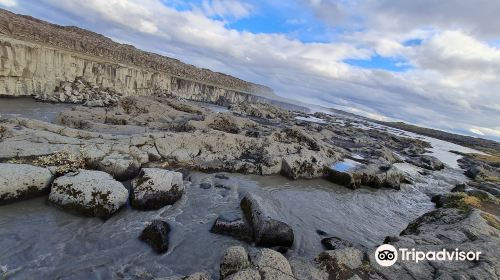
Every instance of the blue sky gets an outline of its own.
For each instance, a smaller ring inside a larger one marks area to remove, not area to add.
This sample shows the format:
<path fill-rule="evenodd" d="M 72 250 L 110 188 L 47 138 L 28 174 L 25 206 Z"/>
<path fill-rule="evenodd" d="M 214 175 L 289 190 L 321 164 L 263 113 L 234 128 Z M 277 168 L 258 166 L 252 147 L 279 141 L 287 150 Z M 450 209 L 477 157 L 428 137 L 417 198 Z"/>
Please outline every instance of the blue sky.
<path fill-rule="evenodd" d="M 62 25 L 76 25 L 105 35 L 119 42 L 132 44 L 140 48 L 176 58 L 200 67 L 208 68 L 272 87 L 279 96 L 323 106 L 336 108 L 382 120 L 400 120 L 420 125 L 500 140 L 500 27 L 497 23 L 500 12 L 500 1 L 482 0 L 450 0 L 446 1 L 424 0 L 267 0 L 107 0 L 67 1 L 47 0 L 0 0 L 0 5 L 14 12 L 26 14 Z"/>

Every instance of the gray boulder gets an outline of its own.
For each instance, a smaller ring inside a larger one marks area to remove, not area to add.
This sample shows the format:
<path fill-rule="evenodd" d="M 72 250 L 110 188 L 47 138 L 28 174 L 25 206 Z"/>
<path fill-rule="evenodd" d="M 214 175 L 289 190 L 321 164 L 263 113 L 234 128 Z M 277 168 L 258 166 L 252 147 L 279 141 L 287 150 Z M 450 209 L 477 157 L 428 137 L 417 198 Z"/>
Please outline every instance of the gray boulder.
<path fill-rule="evenodd" d="M 167 205 L 172 205 L 182 197 L 184 191 L 183 178 L 182 173 L 160 169 L 154 168 L 145 168 L 140 171 L 139 176 L 132 181 L 131 204 L 133 208 L 144 210 L 154 210 L 159 209 Z"/>
<path fill-rule="evenodd" d="M 138 161 L 129 155 L 115 152 L 106 156 L 102 159 L 96 164 L 96 169 L 103 171 L 110 174 L 117 180 L 122 181 L 127 180 L 133 178 L 138 174 L 140 169 L 140 165 Z"/>
<path fill-rule="evenodd" d="M 390 165 L 384 164 L 371 164 L 367 165 L 363 165 L 346 171 L 340 171 L 329 168 L 326 169 L 324 178 L 336 184 L 344 186 L 352 189 L 356 189 L 362 186 L 367 186 L 375 188 L 389 188 L 399 190 L 402 183 L 406 183 L 407 181 L 403 174 Z"/>
<path fill-rule="evenodd" d="M 93 216 L 103 218 L 108 218 L 126 203 L 129 195 L 128 190 L 119 182 L 115 180 L 109 174 L 99 171 L 79 170 L 81 171 L 69 173 L 56 179 L 52 184 L 49 201 L 62 208 L 74 210 L 88 216 Z"/>
<path fill-rule="evenodd" d="M 349 279 L 352 277 L 359 277 L 358 274 L 362 275 L 364 273 L 361 268 L 363 264 L 364 253 L 358 249 L 350 247 L 346 248 L 341 249 L 326 251 L 322 252 L 316 259 L 316 260 L 323 269 L 329 273 L 329 279 Z"/>
<path fill-rule="evenodd" d="M 262 279 L 258 270 L 252 269 L 246 269 L 242 270 L 230 275 L 230 276 L 224 279 L 228 280 L 260 280 Z"/>
<path fill-rule="evenodd" d="M 266 248 L 262 248 L 256 255 L 253 260 L 253 264 L 258 268 L 261 274 L 263 279 L 275 279 L 280 280 L 295 279 L 289 262 L 283 255 L 276 251 Z"/>
<path fill-rule="evenodd" d="M 224 279 L 230 275 L 235 273 L 241 270 L 246 269 L 250 267 L 250 262 L 248 254 L 244 248 L 240 246 L 235 246 L 227 248 L 221 260 L 220 267 L 220 273 L 221 279 Z"/>
<path fill-rule="evenodd" d="M 212 227 L 210 231 L 213 233 L 231 236 L 241 240 L 249 242 L 253 241 L 253 230 L 247 221 L 240 217 L 235 215 L 222 214 L 217 218 Z"/>
<path fill-rule="evenodd" d="M 53 177 L 52 173 L 46 168 L 23 164 L 18 164 L 0 163 L 0 205 L 9 203 L 24 199 L 27 199 L 48 193 L 50 184 Z"/>
<path fill-rule="evenodd" d="M 258 246 L 271 247 L 277 246 L 290 247 L 292 246 L 294 239 L 294 234 L 292 229 L 289 225 L 282 221 L 274 205 L 269 200 L 265 200 L 256 194 L 248 193 L 241 201 L 240 205 L 246 218 L 249 222 L 253 229 L 254 237 L 255 241 Z"/>

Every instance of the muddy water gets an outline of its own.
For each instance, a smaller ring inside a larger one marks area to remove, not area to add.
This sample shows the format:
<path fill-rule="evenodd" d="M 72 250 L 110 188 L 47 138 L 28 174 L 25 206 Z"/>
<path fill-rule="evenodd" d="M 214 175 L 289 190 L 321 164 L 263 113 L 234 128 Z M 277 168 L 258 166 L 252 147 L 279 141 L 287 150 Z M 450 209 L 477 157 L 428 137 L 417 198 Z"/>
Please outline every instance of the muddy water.
<path fill-rule="evenodd" d="M 317 229 L 367 247 L 380 244 L 387 235 L 398 235 L 413 219 L 434 208 L 429 198 L 432 194 L 447 192 L 457 183 L 466 180 L 459 170 L 448 168 L 425 177 L 421 176 L 416 168 L 408 164 L 396 164 L 398 168 L 414 177 L 415 185 L 404 185 L 401 191 L 364 188 L 353 191 L 322 180 L 303 180 L 291 181 L 279 176 L 268 177 L 228 174 L 229 180 L 217 179 L 212 175 L 193 172 L 186 178 L 186 195 L 175 205 L 157 211 L 141 212 L 126 207 L 107 221 L 77 216 L 48 205 L 45 197 L 0 207 L 0 277 L 5 276 L 10 279 L 46 279 L 147 279 L 166 276 L 188 274 L 199 271 L 209 272 L 215 277 L 218 273 L 219 260 L 226 247 L 238 244 L 251 248 L 246 244 L 229 237 L 212 234 L 208 231 L 216 217 L 222 213 L 240 214 L 239 201 L 246 192 L 256 192 L 274 201 L 285 222 L 291 225 L 295 234 L 295 243 L 288 253 L 289 257 L 312 260 L 322 249 Z M 164 255 L 158 256 L 145 244 L 137 239 L 146 224 L 154 218 L 166 219 L 171 225 L 170 250 Z M 199 183 L 207 181 L 222 184 L 228 188 L 200 189 Z M 47 115 L 59 110 L 59 105 L 50 105 Z M 39 107 L 40 103 L 34 103 L 35 108 L 25 107 L 25 112 L 31 112 Z M 11 110 L 15 103 L 0 109 L 0 114 L 5 115 L 4 108 Z"/>
<path fill-rule="evenodd" d="M 66 110 L 74 106 L 69 104 L 54 104 L 38 102 L 31 98 L 0 98 L 0 116 L 9 118 L 18 117 L 22 117 L 35 119 L 43 121 L 52 122 L 56 119 L 57 115 L 62 111 Z"/>

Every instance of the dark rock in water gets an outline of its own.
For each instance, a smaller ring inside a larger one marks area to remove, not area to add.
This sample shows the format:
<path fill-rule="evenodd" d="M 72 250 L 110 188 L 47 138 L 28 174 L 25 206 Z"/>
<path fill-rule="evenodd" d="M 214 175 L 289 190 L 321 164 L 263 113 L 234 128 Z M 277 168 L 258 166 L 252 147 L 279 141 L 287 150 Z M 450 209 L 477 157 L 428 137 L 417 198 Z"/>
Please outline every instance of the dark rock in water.
<path fill-rule="evenodd" d="M 407 160 L 407 162 L 419 167 L 429 170 L 431 170 L 435 171 L 444 169 L 444 165 L 440 160 L 433 156 L 427 155 L 420 155 L 418 156 L 413 156 Z"/>
<path fill-rule="evenodd" d="M 258 138 L 261 136 L 261 132 L 257 130 L 248 130 L 250 131 L 246 131 L 245 136 L 249 137 Z"/>
<path fill-rule="evenodd" d="M 209 189 L 213 186 L 209 183 L 201 183 L 200 186 L 200 188 L 205 189 Z"/>
<path fill-rule="evenodd" d="M 287 224 L 279 220 L 279 216 L 274 206 L 268 201 L 257 195 L 249 192 L 242 200 L 240 204 L 241 207 L 245 216 L 253 228 L 255 241 L 257 245 L 261 246 L 270 247 L 278 246 L 291 247 L 294 240 L 294 234 L 292 228 Z"/>
<path fill-rule="evenodd" d="M 133 208 L 144 210 L 156 210 L 168 205 L 172 205 L 180 199 L 184 193 L 184 189 L 182 175 L 181 173 L 162 169 L 152 168 L 143 168 L 138 177 L 132 181 L 131 204 Z"/>
<path fill-rule="evenodd" d="M 467 185 L 462 183 L 463 184 L 458 184 L 450 191 L 453 192 L 464 192 L 466 191 Z"/>
<path fill-rule="evenodd" d="M 169 239 L 168 237 L 170 230 L 170 226 L 167 222 L 160 220 L 153 220 L 151 224 L 146 227 L 141 234 L 139 238 L 143 241 L 147 243 L 159 254 L 167 252 L 169 243 Z"/>
<path fill-rule="evenodd" d="M 249 242 L 253 241 L 253 231 L 250 225 L 242 218 L 235 215 L 220 215 L 216 220 L 211 228 L 210 232 L 218 234 L 226 235 L 234 237 L 240 240 Z"/>
<path fill-rule="evenodd" d="M 325 236 L 329 234 L 328 233 L 322 230 L 316 230 L 316 233 L 321 236 Z"/>
<path fill-rule="evenodd" d="M 445 202 L 445 196 L 441 195 L 436 195 L 431 198 L 431 202 L 435 203 L 436 207 L 439 208 L 443 207 Z"/>
<path fill-rule="evenodd" d="M 370 164 L 368 165 L 359 167 L 346 171 L 340 171 L 329 168 L 325 169 L 325 179 L 337 184 L 353 189 L 356 189 L 363 185 L 375 188 L 389 188 L 399 190 L 402 183 L 408 182 L 400 172 L 394 169 L 391 165 Z"/>
<path fill-rule="evenodd" d="M 224 174 L 217 174 L 216 173 L 215 178 L 219 179 L 223 179 L 226 180 L 230 178 L 226 175 Z"/>
<path fill-rule="evenodd" d="M 227 186 L 221 184 L 217 184 L 216 183 L 215 188 L 227 190 L 230 190 L 231 188 Z"/>
<path fill-rule="evenodd" d="M 353 247 L 353 244 L 347 241 L 337 237 L 326 237 L 328 238 L 323 238 L 321 241 L 322 245 L 324 246 L 326 250 L 330 250 L 341 249 L 349 247 Z"/>

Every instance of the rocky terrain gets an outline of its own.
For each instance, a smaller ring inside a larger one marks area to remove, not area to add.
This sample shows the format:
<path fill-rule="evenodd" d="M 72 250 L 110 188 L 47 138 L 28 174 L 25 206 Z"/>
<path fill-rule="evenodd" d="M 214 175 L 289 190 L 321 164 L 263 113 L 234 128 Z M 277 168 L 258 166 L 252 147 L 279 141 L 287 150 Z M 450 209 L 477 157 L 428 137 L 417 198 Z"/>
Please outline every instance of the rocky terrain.
<path fill-rule="evenodd" d="M 448 143 L 420 135 L 414 135 L 352 115 L 315 113 L 309 115 L 306 108 L 267 99 L 274 96 L 271 89 L 222 74 L 184 64 L 177 60 L 138 50 L 131 46 L 116 43 L 104 36 L 74 27 L 63 27 L 0 9 L 0 95 L 34 97 L 55 107 L 67 102 L 54 121 L 22 117 L 28 114 L 0 117 L 0 278 L 26 279 L 36 274 L 41 278 L 70 279 L 106 278 L 127 279 L 352 279 L 500 279 L 500 224 L 499 220 L 500 166 L 498 142 L 473 139 L 468 144 L 461 137 L 400 125 L 390 125 L 479 149 L 473 150 L 458 146 L 448 149 Z M 375 259 L 376 246 L 382 243 L 425 251 L 450 249 L 482 251 L 478 261 L 448 262 L 424 261 L 419 263 L 399 261 L 391 267 L 381 267 Z M 262 181 L 271 186 L 277 179 L 287 180 L 284 186 L 263 187 Z M 40 220 L 41 211 L 50 212 Z"/>
<path fill-rule="evenodd" d="M 217 113 L 188 101 L 173 97 L 117 97 L 115 101 L 99 104 L 91 103 L 62 111 L 54 124 L 21 117 L 0 120 L 0 204 L 7 204 L 47 194 L 49 204 L 74 214 L 108 219 L 128 204 L 141 211 L 153 211 L 177 203 L 184 195 L 184 182 L 190 181 L 190 171 L 239 173 L 263 175 L 279 174 L 292 179 L 321 178 L 351 189 L 371 187 L 399 190 L 411 184 L 425 184 L 426 177 L 441 180 L 432 173 L 450 168 L 428 152 L 432 147 L 428 142 L 372 128 L 362 127 L 348 119 L 319 113 L 312 116 L 282 109 L 268 104 L 248 103 L 233 104 L 227 112 Z M 447 279 L 463 273 L 462 268 L 430 262 L 414 265 L 406 263 L 388 268 L 379 267 L 373 259 L 373 250 L 319 230 L 326 251 L 308 262 L 293 260 L 289 263 L 283 255 L 294 245 L 294 228 L 283 219 L 276 201 L 255 193 L 246 193 L 241 198 L 239 215 L 228 216 L 222 213 L 213 223 L 211 232 L 274 250 L 260 249 L 250 258 L 243 248 L 229 248 L 221 261 L 220 279 Z M 433 197 L 439 208 L 417 219 L 397 237 L 388 237 L 385 241 L 400 247 L 435 248 L 459 246 L 483 251 L 484 256 L 478 264 L 471 264 L 467 270 L 469 278 L 494 278 L 500 275 L 499 263 L 495 254 L 499 249 L 498 234 L 498 167 L 480 158 L 466 155 L 459 161 L 470 181 L 458 182 L 453 194 Z M 172 225 L 160 219 L 152 222 L 139 237 L 159 253 L 168 252 Z M 185 279 L 209 279 L 219 277 L 201 272 Z M 403 168 L 404 164 L 416 167 L 419 173 L 413 173 Z M 211 183 L 200 183 L 200 189 L 212 188 Z M 132 179 L 128 188 L 123 182 Z M 230 187 L 215 185 L 221 189 Z M 436 191 L 429 190 L 430 197 Z"/>

